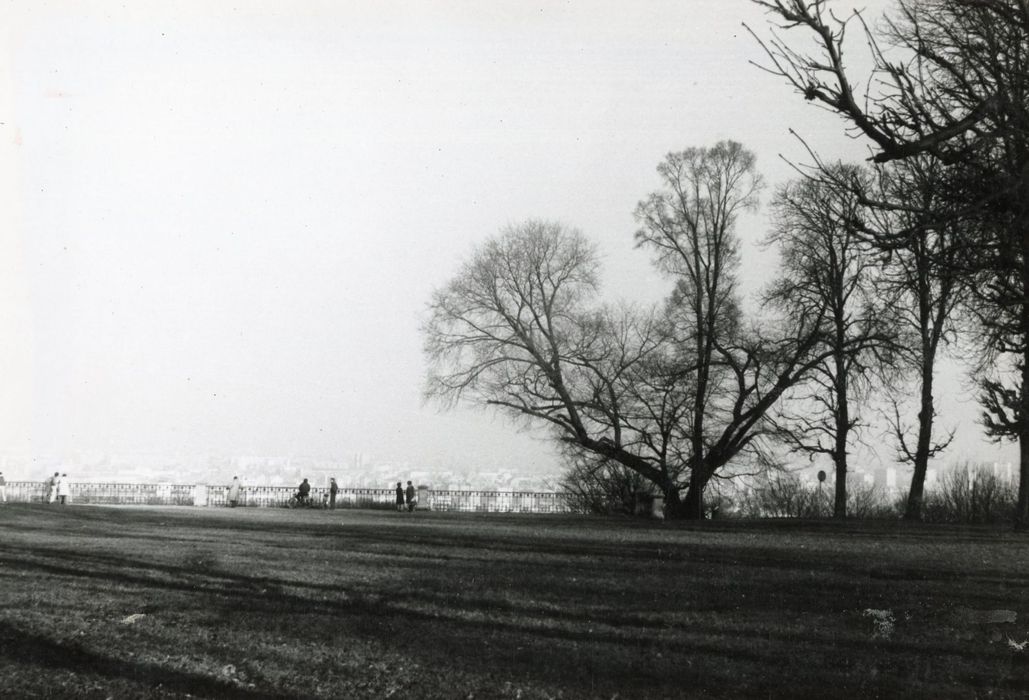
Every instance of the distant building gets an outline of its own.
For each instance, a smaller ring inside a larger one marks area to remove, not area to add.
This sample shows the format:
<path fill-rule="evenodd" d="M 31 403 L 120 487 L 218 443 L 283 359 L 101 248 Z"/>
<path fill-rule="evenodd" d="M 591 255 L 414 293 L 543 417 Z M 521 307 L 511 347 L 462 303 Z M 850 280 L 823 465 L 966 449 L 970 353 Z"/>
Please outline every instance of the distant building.
<path fill-rule="evenodd" d="M 1014 478 L 1013 467 L 1011 462 L 1009 462 L 1002 464 L 998 462 L 994 462 L 992 466 L 992 471 L 995 477 L 1003 481 L 1013 482 Z"/>
<path fill-rule="evenodd" d="M 890 492 L 896 491 L 897 487 L 897 470 L 893 467 L 883 467 L 875 470 L 874 475 L 873 484 L 877 487 L 885 491 Z"/>

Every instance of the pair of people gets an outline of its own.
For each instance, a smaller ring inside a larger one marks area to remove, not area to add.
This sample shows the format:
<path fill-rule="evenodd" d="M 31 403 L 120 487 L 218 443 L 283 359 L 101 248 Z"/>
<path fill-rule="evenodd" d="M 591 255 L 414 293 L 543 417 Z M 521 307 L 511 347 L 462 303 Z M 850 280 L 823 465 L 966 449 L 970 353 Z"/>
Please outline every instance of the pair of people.
<path fill-rule="evenodd" d="M 330 509 L 335 509 L 336 505 L 336 500 L 339 488 L 334 476 L 330 481 L 329 489 L 327 494 L 323 494 L 323 507 L 326 506 Z M 301 504 L 310 505 L 310 498 L 311 486 L 307 478 L 304 478 L 298 488 L 297 495 L 297 499 Z"/>
<path fill-rule="evenodd" d="M 62 474 L 56 471 L 53 476 L 48 479 L 46 483 L 47 490 L 46 499 L 47 503 L 53 503 L 59 499 L 60 505 L 66 505 L 67 498 L 70 493 L 70 484 L 66 473 Z"/>
<path fill-rule="evenodd" d="M 409 512 L 413 511 L 417 502 L 415 489 L 410 480 L 407 483 L 406 491 L 402 486 L 401 482 L 397 482 L 396 487 L 396 507 L 399 512 L 403 512 L 405 509 Z"/>

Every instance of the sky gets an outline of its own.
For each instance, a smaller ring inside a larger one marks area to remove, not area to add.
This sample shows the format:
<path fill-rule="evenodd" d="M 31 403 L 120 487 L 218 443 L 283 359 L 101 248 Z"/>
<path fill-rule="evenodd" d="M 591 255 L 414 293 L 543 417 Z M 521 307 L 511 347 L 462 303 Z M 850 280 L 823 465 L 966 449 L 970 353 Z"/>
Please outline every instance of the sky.
<path fill-rule="evenodd" d="M 750 64 L 763 56 L 742 21 L 764 33 L 767 17 L 747 0 L 625 2 L 175 2 L 6 2 L 0 14 L 0 376 L 0 451 L 65 456 L 130 453 L 312 455 L 346 460 L 352 455 L 471 470 L 498 466 L 550 473 L 562 466 L 544 436 L 477 409 L 442 410 L 421 400 L 425 371 L 420 330 L 431 291 L 448 281 L 475 245 L 507 225 L 531 218 L 554 219 L 580 229 L 600 245 L 605 299 L 659 300 L 669 286 L 633 246 L 635 204 L 660 185 L 655 168 L 667 152 L 733 138 L 757 153 L 759 168 L 772 186 L 792 176 L 785 159 L 805 160 L 792 128 L 826 156 L 859 159 L 868 153 L 836 117 L 812 107 L 781 82 Z M 981 440 L 974 404 L 956 369 L 943 375 L 943 423 L 959 428 L 953 459 L 1012 460 L 1016 452 Z M 744 289 L 755 294 L 774 270 L 774 261 L 756 245 L 767 229 L 766 208 L 742 220 Z M 863 3 L 872 15 L 885 3 Z"/>

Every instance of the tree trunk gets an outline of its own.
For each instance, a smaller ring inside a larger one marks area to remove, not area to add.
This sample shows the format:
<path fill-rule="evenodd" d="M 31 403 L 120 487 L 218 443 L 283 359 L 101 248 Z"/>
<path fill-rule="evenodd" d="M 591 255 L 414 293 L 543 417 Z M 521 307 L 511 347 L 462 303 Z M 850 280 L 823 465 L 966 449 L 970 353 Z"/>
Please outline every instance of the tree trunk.
<path fill-rule="evenodd" d="M 833 512 L 833 518 L 844 519 L 847 515 L 847 488 L 846 484 L 847 472 L 846 456 L 844 452 L 844 455 L 834 456 L 835 474 L 835 494 Z"/>
<path fill-rule="evenodd" d="M 1022 530 L 1029 529 L 1029 347 L 1024 347 L 1023 352 L 1021 373 L 1019 431 L 1019 483 L 1015 517 L 1015 528 Z M 1023 299 L 1023 328 L 1029 328 L 1029 317 L 1029 303 Z M 1026 293 L 1029 294 L 1029 268 L 1029 259 L 1023 263 L 1026 279 Z"/>
<path fill-rule="evenodd" d="M 923 361 L 921 383 L 922 385 L 920 411 L 918 415 L 919 423 L 917 443 L 914 457 L 912 478 L 907 501 L 904 519 L 910 521 L 919 521 L 922 516 L 922 506 L 924 495 L 924 486 L 929 456 L 934 414 L 932 386 L 933 381 L 932 370 L 932 362 L 925 359 Z"/>
<path fill-rule="evenodd" d="M 703 493 L 704 487 L 691 484 L 687 492 L 684 504 L 684 510 L 683 515 L 684 519 L 695 520 L 702 520 L 704 516 L 703 505 Z"/>
<path fill-rule="evenodd" d="M 846 363 L 846 357 L 839 351 L 835 358 L 835 387 L 837 408 L 835 418 L 834 450 L 832 456 L 835 468 L 835 495 L 833 517 L 839 519 L 844 519 L 847 515 L 847 442 L 849 437 L 850 425 L 848 395 L 848 381 Z M 837 348 L 843 348 L 843 332 L 841 327 L 837 334 Z"/>
<path fill-rule="evenodd" d="M 704 516 L 703 503 L 703 493 L 710 476 L 697 473 L 696 468 L 684 498 L 680 502 L 677 491 L 676 496 L 677 506 L 674 510 L 666 509 L 667 517 L 689 520 L 702 520 Z"/>
<path fill-rule="evenodd" d="M 1029 341 L 1029 262 L 1029 202 L 1025 199 L 1029 194 L 1029 158 L 1023 162 L 1021 170 L 1021 186 L 1020 239 L 1022 296 L 1020 314 L 1020 326 L 1022 345 L 1020 388 L 1020 414 L 1017 418 L 1018 422 L 1019 456 L 1019 485 L 1015 516 L 1015 529 L 1029 529 Z"/>
<path fill-rule="evenodd" d="M 1019 440 L 1019 456 L 1020 460 L 1019 471 L 1019 484 L 1015 518 L 1015 528 L 1021 530 L 1029 530 L 1029 436 L 1023 427 Z M 1023 391 L 1023 411 L 1026 402 L 1024 389 Z"/>
<path fill-rule="evenodd" d="M 667 484 L 662 487 L 665 501 L 665 517 L 668 519 L 683 519 L 684 506 L 678 488 L 671 484 Z"/>

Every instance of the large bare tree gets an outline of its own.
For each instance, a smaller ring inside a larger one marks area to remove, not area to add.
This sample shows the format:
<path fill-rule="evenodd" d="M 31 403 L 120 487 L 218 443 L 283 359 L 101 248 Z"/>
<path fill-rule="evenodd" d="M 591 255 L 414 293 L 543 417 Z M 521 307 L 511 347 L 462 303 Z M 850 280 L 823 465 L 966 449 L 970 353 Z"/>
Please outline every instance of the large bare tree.
<path fill-rule="evenodd" d="M 430 368 L 426 395 L 448 403 L 463 399 L 493 407 L 535 423 L 546 423 L 566 446 L 621 464 L 647 479 L 664 493 L 673 511 L 678 504 L 685 467 L 678 449 L 680 417 L 689 391 L 667 368 L 666 323 L 653 311 L 602 307 L 596 302 L 598 261 L 594 248 L 581 233 L 551 222 L 529 221 L 485 242 L 447 285 L 434 293 L 424 331 Z"/>

